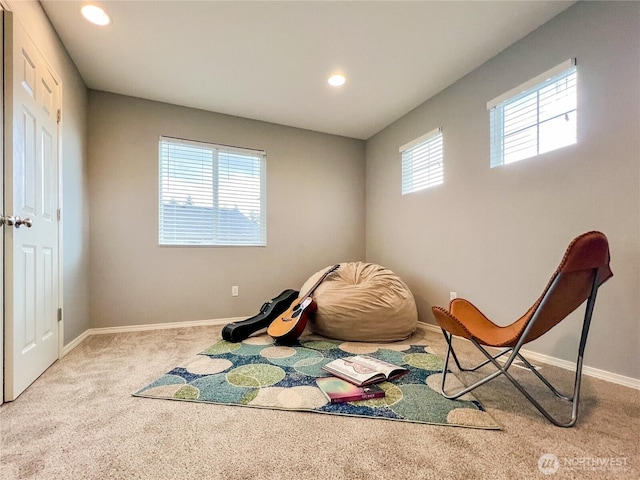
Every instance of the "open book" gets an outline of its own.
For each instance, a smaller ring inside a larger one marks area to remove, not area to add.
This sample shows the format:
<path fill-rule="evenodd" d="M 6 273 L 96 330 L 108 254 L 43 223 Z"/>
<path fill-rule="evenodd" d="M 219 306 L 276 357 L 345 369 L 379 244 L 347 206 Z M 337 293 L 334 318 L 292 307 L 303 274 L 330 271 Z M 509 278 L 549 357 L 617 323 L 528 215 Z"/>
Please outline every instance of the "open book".
<path fill-rule="evenodd" d="M 408 369 L 368 356 L 362 355 L 337 359 L 330 362 L 322 368 L 333 375 L 359 386 L 391 380 L 409 372 Z"/>

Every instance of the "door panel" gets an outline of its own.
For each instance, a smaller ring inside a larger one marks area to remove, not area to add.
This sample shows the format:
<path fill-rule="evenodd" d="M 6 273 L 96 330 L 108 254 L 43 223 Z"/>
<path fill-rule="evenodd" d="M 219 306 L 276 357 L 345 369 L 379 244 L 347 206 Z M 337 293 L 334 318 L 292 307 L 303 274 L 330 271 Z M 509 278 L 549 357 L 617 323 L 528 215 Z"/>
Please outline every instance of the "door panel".
<path fill-rule="evenodd" d="M 54 221 L 54 212 L 56 209 L 56 199 L 52 196 L 55 192 L 55 177 L 56 159 L 54 157 L 54 143 L 52 134 L 44 128 L 41 137 L 42 150 L 40 170 L 42 173 L 42 177 L 41 181 L 42 189 L 40 196 L 41 204 L 40 209 L 42 219 L 50 223 Z"/>
<path fill-rule="evenodd" d="M 21 313 L 24 318 L 24 333 L 21 332 L 21 325 L 16 326 L 17 337 L 16 339 L 21 350 L 22 355 L 26 355 L 31 350 L 37 346 L 37 338 L 36 299 L 36 284 L 35 279 L 36 271 L 35 246 L 22 245 L 22 258 L 16 264 L 21 266 L 23 269 L 22 275 L 25 279 L 24 289 L 18 289 L 18 296 L 15 300 L 17 304 L 14 311 Z"/>
<path fill-rule="evenodd" d="M 4 215 L 14 217 L 4 226 L 5 348 L 5 400 L 13 400 L 57 359 L 59 352 L 58 303 L 59 256 L 57 207 L 59 195 L 58 140 L 58 114 L 61 87 L 46 61 L 18 22 L 6 11 L 4 17 L 5 97 L 5 116 Z M 18 218 L 31 220 L 32 225 L 19 225 Z"/>

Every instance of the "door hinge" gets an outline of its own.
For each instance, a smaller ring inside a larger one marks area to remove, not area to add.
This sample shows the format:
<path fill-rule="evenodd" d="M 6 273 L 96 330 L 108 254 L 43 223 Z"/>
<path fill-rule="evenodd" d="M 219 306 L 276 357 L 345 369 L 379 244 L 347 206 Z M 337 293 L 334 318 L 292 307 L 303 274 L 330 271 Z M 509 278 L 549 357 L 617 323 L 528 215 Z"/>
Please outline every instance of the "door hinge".
<path fill-rule="evenodd" d="M 58 308 L 57 313 L 57 318 L 58 322 L 61 322 L 62 320 L 62 308 Z"/>
<path fill-rule="evenodd" d="M 61 121 L 61 109 L 58 109 L 57 112 L 57 123 L 59 124 Z"/>
<path fill-rule="evenodd" d="M 60 221 L 61 219 L 61 208 L 57 208 L 57 220 Z"/>

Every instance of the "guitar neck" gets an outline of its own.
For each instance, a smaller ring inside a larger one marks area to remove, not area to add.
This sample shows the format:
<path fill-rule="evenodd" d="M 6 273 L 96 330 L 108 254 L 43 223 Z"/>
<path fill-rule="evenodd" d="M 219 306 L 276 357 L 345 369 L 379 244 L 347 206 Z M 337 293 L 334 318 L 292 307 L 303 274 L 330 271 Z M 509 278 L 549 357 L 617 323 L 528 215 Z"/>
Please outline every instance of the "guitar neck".
<path fill-rule="evenodd" d="M 336 264 L 324 273 L 321 277 L 302 298 L 306 298 L 311 296 L 314 292 L 325 279 L 326 277 L 334 271 L 338 269 L 340 265 Z"/>

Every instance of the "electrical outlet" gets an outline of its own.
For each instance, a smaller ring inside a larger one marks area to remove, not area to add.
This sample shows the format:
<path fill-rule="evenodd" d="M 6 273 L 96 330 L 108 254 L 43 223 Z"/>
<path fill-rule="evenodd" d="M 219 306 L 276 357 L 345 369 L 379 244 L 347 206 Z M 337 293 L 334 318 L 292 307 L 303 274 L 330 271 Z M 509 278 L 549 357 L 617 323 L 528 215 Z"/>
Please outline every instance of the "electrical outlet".
<path fill-rule="evenodd" d="M 239 287 L 237 286 L 232 286 L 232 296 L 237 297 L 239 294 Z"/>
<path fill-rule="evenodd" d="M 450 301 L 456 298 L 457 298 L 457 292 L 450 291 Z"/>

